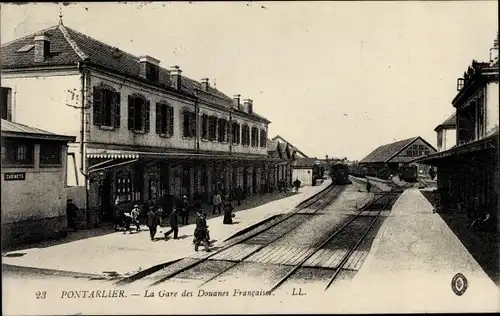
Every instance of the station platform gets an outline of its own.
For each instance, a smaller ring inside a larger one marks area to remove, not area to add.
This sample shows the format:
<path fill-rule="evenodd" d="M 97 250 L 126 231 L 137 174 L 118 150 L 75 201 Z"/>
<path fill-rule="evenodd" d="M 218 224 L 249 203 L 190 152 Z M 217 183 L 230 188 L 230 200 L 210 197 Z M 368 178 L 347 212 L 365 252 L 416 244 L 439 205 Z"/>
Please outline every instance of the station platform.
<path fill-rule="evenodd" d="M 391 181 L 384 180 L 377 178 L 368 176 L 365 178 L 350 176 L 353 179 L 359 182 L 366 183 L 368 179 L 372 184 L 375 187 L 384 192 L 388 192 L 392 189 L 390 185 Z"/>
<path fill-rule="evenodd" d="M 59 244 L 47 246 L 34 246 L 28 249 L 18 250 L 3 254 L 2 263 L 16 266 L 66 271 L 99 275 L 114 275 L 118 274 L 124 276 L 131 275 L 153 266 L 195 254 L 192 242 L 195 224 L 188 225 L 179 227 L 179 239 L 161 239 L 169 227 L 159 228 L 155 237 L 160 239 L 154 242 L 150 241 L 149 229 L 145 226 L 141 226 L 141 231 L 132 234 L 119 232 L 108 232 L 102 235 L 68 242 L 62 240 Z M 328 180 L 317 186 L 306 186 L 301 188 L 299 193 L 255 207 L 236 212 L 232 225 L 224 225 L 222 216 L 212 218 L 207 220 L 214 247 L 240 230 L 258 223 L 274 215 L 289 212 L 302 202 L 328 187 L 332 182 Z M 88 230 L 76 233 L 88 233 Z"/>
<path fill-rule="evenodd" d="M 443 312 L 500 312 L 500 290 L 484 271 L 440 216 L 432 212 L 433 207 L 417 188 L 409 188 L 403 193 L 393 206 L 391 214 L 384 222 L 361 269 L 354 277 L 350 283 L 343 284 L 342 293 L 349 301 L 370 302 L 370 304 L 361 304 L 354 310 L 348 308 L 351 312 L 388 313 Z M 452 279 L 456 273 L 461 273 L 468 279 L 468 287 L 464 294 L 458 297 L 451 289 Z"/>

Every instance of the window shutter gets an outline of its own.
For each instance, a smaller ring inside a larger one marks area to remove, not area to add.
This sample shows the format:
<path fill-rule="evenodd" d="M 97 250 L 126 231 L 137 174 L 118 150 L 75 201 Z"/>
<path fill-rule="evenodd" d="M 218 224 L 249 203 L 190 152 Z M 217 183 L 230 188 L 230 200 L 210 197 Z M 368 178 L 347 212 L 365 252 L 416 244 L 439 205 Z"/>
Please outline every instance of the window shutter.
<path fill-rule="evenodd" d="M 144 130 L 147 134 L 150 130 L 150 102 L 149 100 L 145 100 L 144 107 L 145 105 L 144 112 L 144 121 L 145 127 L 144 125 Z"/>
<path fill-rule="evenodd" d="M 192 112 L 190 116 L 191 122 L 190 120 L 191 136 L 193 137 L 197 135 L 197 131 L 196 116 L 197 116 L 195 112 Z"/>
<path fill-rule="evenodd" d="M 229 141 L 229 135 L 231 134 L 230 131 L 229 126 L 229 122 L 228 120 L 224 120 L 224 141 L 227 142 Z"/>
<path fill-rule="evenodd" d="M 94 125 L 101 125 L 102 101 L 102 91 L 101 89 L 97 87 L 93 87 L 93 121 Z"/>
<path fill-rule="evenodd" d="M 223 119 L 219 118 L 217 120 L 218 129 L 216 130 L 218 131 L 217 136 L 217 140 L 218 142 L 222 142 L 222 120 Z"/>
<path fill-rule="evenodd" d="M 184 112 L 186 111 L 183 109 L 182 108 L 179 112 L 179 118 L 180 126 L 179 124 L 181 131 L 181 135 L 182 137 L 186 137 L 187 136 L 186 134 L 185 117 Z"/>
<path fill-rule="evenodd" d="M 121 94 L 118 92 L 117 91 L 114 95 L 114 127 L 120 128 L 120 122 L 121 118 L 120 114 L 121 104 Z"/>
<path fill-rule="evenodd" d="M 156 103 L 156 132 L 157 134 L 161 134 L 162 132 L 162 122 L 163 120 L 162 115 L 163 117 L 162 108 L 162 104 L 158 103 Z"/>
<path fill-rule="evenodd" d="M 129 95 L 128 98 L 128 129 L 130 130 L 134 130 L 134 125 L 135 111 L 134 100 L 133 96 Z"/>
<path fill-rule="evenodd" d="M 173 107 L 169 106 L 167 108 L 167 115 L 168 133 L 171 137 L 172 136 L 174 132 L 174 111 Z"/>
<path fill-rule="evenodd" d="M 202 128 L 201 135 L 203 139 L 206 139 L 207 137 L 207 133 L 208 121 L 207 123 L 208 116 L 205 114 L 203 114 L 202 117 L 202 125 L 201 130 Z"/>

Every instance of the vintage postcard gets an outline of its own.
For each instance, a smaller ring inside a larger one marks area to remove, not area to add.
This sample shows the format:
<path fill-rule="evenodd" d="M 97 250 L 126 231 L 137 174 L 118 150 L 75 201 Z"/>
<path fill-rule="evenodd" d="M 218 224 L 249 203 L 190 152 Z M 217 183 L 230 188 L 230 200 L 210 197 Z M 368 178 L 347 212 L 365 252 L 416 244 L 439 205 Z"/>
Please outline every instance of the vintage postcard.
<path fill-rule="evenodd" d="M 499 116 L 498 1 L 370 1 L 180 2 L 130 2 L 2 3 L 1 8 L 1 145 L 2 311 L 4 315 L 144 314 L 311 314 L 500 312 L 499 231 Z"/>

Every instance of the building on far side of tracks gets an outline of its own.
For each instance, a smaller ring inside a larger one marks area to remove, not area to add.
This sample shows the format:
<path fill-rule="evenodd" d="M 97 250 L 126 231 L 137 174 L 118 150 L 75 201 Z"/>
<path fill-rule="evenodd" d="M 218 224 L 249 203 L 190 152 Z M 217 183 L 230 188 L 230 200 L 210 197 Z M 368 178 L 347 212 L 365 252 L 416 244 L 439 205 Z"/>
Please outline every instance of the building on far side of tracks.
<path fill-rule="evenodd" d="M 460 209 L 473 218 L 486 211 L 492 214 L 498 214 L 499 182 L 499 164 L 498 160 L 499 140 L 499 73 L 498 50 L 498 33 L 490 52 L 490 62 L 478 62 L 474 60 L 462 77 L 457 80 L 457 88 L 458 92 L 452 101 L 452 105 L 455 109 L 457 126 L 456 133 L 457 143 L 455 147 L 421 158 L 419 162 L 437 167 L 437 180 L 440 208 L 456 212 Z"/>
<path fill-rule="evenodd" d="M 89 226 L 101 221 L 114 221 L 113 204 L 117 197 L 130 206 L 136 203 L 146 206 L 150 203 L 172 204 L 164 201 L 179 200 L 185 195 L 191 200 L 197 199 L 210 203 L 215 190 L 230 195 L 240 186 L 247 196 L 269 192 L 269 175 L 277 173 L 275 164 L 280 160 L 268 157 L 267 146 L 269 120 L 256 112 L 253 100 L 236 95 L 231 97 L 212 86 L 207 78 L 197 81 L 183 75 L 178 65 L 163 69 L 159 60 L 147 55 L 137 57 L 66 26 L 61 21 L 57 25 L 2 45 L 0 54 L 2 66 L 2 86 L 10 91 L 11 104 L 17 105 L 9 109 L 15 121 L 59 134 L 77 136 L 76 144 L 69 146 L 68 179 L 72 194 L 85 202 L 84 206 L 89 212 Z"/>
<path fill-rule="evenodd" d="M 429 172 L 429 166 L 420 164 L 413 162 L 417 158 L 437 152 L 435 148 L 420 136 L 416 137 L 410 138 L 398 141 L 388 144 L 380 146 L 364 158 L 358 163 L 359 167 L 363 169 L 366 175 L 374 176 L 386 179 L 388 178 L 390 174 L 395 175 L 399 173 L 401 167 L 408 165 L 416 165 L 418 169 L 418 174 L 425 175 Z"/>
<path fill-rule="evenodd" d="M 67 203 L 66 186 L 66 161 L 68 142 L 74 142 L 76 137 L 57 135 L 43 130 L 12 122 L 2 118 L 1 123 L 2 154 L 1 183 L 1 206 L 2 246 L 10 246 L 20 244 L 24 242 L 42 240 L 59 232 L 64 232 L 67 225 L 66 207 Z"/>
<path fill-rule="evenodd" d="M 292 164 L 292 178 L 294 182 L 297 178 L 301 183 L 301 185 L 309 186 L 314 185 L 317 179 L 322 179 L 324 171 L 324 167 L 321 162 L 317 159 L 313 158 L 297 158 Z"/>
<path fill-rule="evenodd" d="M 437 134 L 437 151 L 439 152 L 447 150 L 455 146 L 456 144 L 456 113 L 453 113 L 450 117 L 436 127 L 434 130 Z"/>

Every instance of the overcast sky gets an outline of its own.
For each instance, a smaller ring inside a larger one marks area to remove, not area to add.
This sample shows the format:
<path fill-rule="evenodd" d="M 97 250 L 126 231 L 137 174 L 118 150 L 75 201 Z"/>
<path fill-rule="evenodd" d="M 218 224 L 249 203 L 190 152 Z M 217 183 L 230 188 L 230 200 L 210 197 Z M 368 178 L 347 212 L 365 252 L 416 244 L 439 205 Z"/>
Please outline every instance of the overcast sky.
<path fill-rule="evenodd" d="M 57 24 L 60 7 L 62 7 L 64 25 L 136 55 L 150 55 L 161 60 L 161 66 L 179 65 L 186 75 L 197 80 L 206 77 L 216 80 L 217 88 L 230 96 L 236 93 L 254 100 L 255 111 L 271 120 L 269 136 L 280 135 L 309 155 L 323 158 L 325 154 L 353 159 L 361 159 L 379 145 L 415 136 L 421 136 L 435 146 L 436 142 L 434 127 L 446 119 L 453 111 L 451 101 L 456 94 L 456 79 L 461 76 L 473 59 L 484 61 L 489 60 L 489 50 L 498 31 L 497 1 L 437 2 L 243 2 L 123 4 L 99 3 L 85 3 L 62 6 L 55 4 L 1 5 L 1 43 L 6 42 Z"/>

